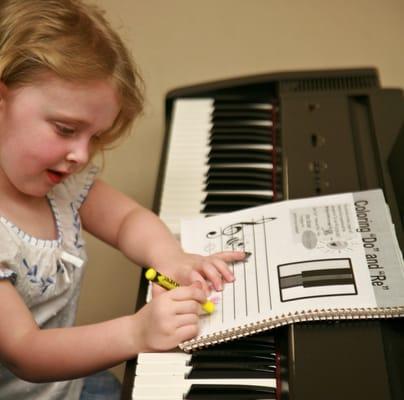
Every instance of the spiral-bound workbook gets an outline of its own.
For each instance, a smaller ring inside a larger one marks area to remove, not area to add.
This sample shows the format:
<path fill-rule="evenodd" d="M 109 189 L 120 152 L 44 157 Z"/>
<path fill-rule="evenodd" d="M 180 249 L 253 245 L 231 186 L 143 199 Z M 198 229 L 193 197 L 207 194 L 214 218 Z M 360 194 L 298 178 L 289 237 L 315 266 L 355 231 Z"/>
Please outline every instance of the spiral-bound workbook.
<path fill-rule="evenodd" d="M 389 210 L 381 190 L 366 191 L 285 201 L 212 217 L 181 221 L 181 239 L 184 249 L 190 252 L 206 254 L 229 250 L 240 250 L 252 253 L 247 261 L 236 263 L 231 266 L 236 279 L 233 283 L 225 284 L 223 292 L 214 292 L 210 298 L 216 305 L 216 311 L 212 314 L 202 316 L 200 335 L 181 344 L 180 348 L 187 351 L 233 339 L 294 322 L 327 319 L 353 319 L 399 317 L 404 316 L 404 273 L 403 258 L 395 233 Z"/>

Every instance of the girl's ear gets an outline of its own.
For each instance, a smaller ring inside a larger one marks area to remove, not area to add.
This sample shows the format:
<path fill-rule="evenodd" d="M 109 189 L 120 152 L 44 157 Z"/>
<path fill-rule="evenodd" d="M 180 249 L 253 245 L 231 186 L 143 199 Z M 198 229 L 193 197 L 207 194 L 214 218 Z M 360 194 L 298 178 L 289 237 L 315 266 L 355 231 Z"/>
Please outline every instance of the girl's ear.
<path fill-rule="evenodd" d="M 4 82 L 0 80 L 0 103 L 4 103 L 3 102 L 7 96 L 8 88 Z"/>
<path fill-rule="evenodd" d="M 0 113 L 2 114 L 5 109 L 5 106 L 8 92 L 8 88 L 4 82 L 0 80 Z"/>

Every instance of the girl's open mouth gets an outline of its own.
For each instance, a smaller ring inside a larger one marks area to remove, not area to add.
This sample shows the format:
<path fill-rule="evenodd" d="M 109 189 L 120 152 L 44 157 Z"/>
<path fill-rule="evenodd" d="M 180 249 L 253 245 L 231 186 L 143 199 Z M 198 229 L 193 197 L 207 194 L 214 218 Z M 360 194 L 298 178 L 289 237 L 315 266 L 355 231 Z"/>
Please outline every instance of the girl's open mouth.
<path fill-rule="evenodd" d="M 67 175 L 66 173 L 61 172 L 53 170 L 48 169 L 46 172 L 48 177 L 51 182 L 51 183 L 56 184 L 60 183 Z"/>

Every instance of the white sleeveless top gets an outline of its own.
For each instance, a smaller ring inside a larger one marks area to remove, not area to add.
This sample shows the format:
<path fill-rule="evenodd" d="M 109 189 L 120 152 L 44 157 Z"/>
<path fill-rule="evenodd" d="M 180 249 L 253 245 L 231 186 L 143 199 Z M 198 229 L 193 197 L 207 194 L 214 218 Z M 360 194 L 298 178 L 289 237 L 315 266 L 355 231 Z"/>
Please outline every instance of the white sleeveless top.
<path fill-rule="evenodd" d="M 41 240 L 27 234 L 1 215 L 0 218 L 0 279 L 8 279 L 12 281 L 40 328 L 68 327 L 74 325 L 81 279 L 83 274 L 83 267 L 86 260 L 81 224 L 78 210 L 85 199 L 98 171 L 97 167 L 90 165 L 79 173 L 71 176 L 63 182 L 55 186 L 47 195 L 54 217 L 57 230 L 57 240 Z M 0 364 L 0 400 L 52 400 L 79 399 L 82 386 L 82 379 L 68 381 L 36 384 L 22 381 Z"/>

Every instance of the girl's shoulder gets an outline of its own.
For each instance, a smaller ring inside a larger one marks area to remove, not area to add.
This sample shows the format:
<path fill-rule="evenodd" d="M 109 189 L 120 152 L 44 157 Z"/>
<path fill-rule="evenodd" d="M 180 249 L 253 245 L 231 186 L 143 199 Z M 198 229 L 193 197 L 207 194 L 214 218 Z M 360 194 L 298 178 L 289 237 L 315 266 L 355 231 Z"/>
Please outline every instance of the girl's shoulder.
<path fill-rule="evenodd" d="M 16 251 L 17 244 L 14 238 L 10 233 L 9 225 L 13 224 L 12 223 L 2 216 L 0 216 L 0 254 L 9 253 Z"/>
<path fill-rule="evenodd" d="M 11 234 L 9 225 L 11 223 L 0 215 L 0 280 L 7 279 L 14 280 L 16 274 L 11 270 L 7 268 L 12 265 L 14 265 L 18 257 L 20 251 L 20 247 L 16 240 L 15 241 L 15 236 Z"/>

